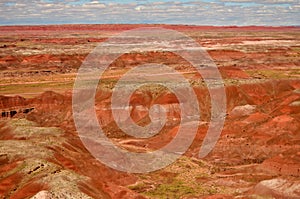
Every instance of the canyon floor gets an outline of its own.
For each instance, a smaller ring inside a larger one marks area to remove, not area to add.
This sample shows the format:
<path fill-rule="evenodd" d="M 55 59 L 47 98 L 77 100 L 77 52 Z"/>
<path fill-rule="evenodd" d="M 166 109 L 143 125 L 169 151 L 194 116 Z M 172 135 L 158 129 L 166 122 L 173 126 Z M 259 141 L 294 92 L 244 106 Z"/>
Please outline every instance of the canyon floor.
<path fill-rule="evenodd" d="M 300 31 L 300 27 L 223 27 L 168 25 L 55 25 L 51 26 L 0 26 L 0 198 L 137 198 L 184 198 L 188 199 L 197 198 L 300 198 Z M 149 111 L 151 106 L 158 104 L 164 107 L 167 116 L 166 123 L 158 134 L 148 139 L 140 139 L 126 134 L 119 128 L 114 119 L 110 107 L 113 88 L 122 76 L 136 66 L 147 63 L 165 64 L 182 73 L 188 80 L 198 99 L 201 116 L 197 133 L 190 147 L 182 156 L 169 166 L 153 172 L 139 174 L 117 171 L 98 161 L 84 146 L 74 124 L 72 108 L 72 91 L 78 70 L 87 56 L 98 44 L 123 31 L 141 27 L 154 27 L 176 30 L 183 33 L 198 42 L 208 53 L 218 68 L 225 84 L 226 100 L 226 119 L 219 139 L 213 150 L 204 158 L 197 157 L 210 123 L 211 109 L 210 94 L 200 74 L 185 60 L 173 53 L 159 51 L 126 53 L 116 59 L 103 74 L 99 83 L 95 97 L 95 111 L 100 125 L 107 137 L 119 147 L 129 151 L 143 153 L 157 150 L 169 143 L 175 137 L 180 125 L 180 105 L 177 98 L 170 90 L 156 85 L 142 86 L 133 93 L 130 99 L 130 116 L 137 125 L 144 126 L 150 122 Z"/>

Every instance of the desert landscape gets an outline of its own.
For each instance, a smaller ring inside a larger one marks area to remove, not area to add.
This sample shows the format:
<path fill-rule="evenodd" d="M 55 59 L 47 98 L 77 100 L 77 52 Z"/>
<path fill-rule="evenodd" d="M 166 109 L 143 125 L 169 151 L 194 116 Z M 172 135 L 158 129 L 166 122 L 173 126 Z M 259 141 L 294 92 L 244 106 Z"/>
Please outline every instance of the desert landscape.
<path fill-rule="evenodd" d="M 226 26 L 151 25 L 119 25 L 55 25 L 33 26 L 0 26 L 0 198 L 18 199 L 23 198 L 133 198 L 138 199 L 147 198 L 180 199 L 205 198 L 209 199 L 226 198 L 288 198 L 293 199 L 300 198 L 300 31 L 300 27 Z M 168 89 L 155 85 L 143 86 L 136 90 L 130 98 L 130 116 L 137 125 L 144 126 L 150 122 L 148 109 L 157 103 L 166 109 L 167 118 L 166 123 L 159 134 L 147 139 L 136 138 L 125 133 L 116 125 L 110 108 L 113 89 L 120 78 L 131 69 L 145 63 L 165 64 L 184 74 L 196 94 L 201 112 L 201 119 L 194 141 L 183 156 L 167 167 L 153 172 L 136 174 L 118 171 L 110 168 L 93 157 L 83 144 L 74 125 L 72 106 L 72 90 L 79 68 L 92 50 L 107 39 L 124 31 L 142 27 L 157 27 L 179 31 L 197 41 L 207 52 L 217 66 L 224 81 L 227 102 L 225 123 L 219 139 L 213 150 L 205 158 L 199 158 L 198 154 L 210 123 L 211 105 L 209 92 L 200 74 L 184 59 L 173 53 L 161 51 L 125 53 L 113 62 L 101 77 L 95 97 L 95 109 L 98 120 L 107 137 L 119 147 L 129 151 L 143 153 L 156 150 L 167 144 L 175 137 L 180 125 L 180 105 L 175 95 Z"/>

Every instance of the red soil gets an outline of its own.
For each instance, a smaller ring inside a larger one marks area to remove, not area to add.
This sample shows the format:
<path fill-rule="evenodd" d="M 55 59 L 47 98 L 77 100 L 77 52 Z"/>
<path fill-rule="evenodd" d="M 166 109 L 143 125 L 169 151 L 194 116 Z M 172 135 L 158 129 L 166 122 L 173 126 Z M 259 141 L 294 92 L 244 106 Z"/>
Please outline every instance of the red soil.
<path fill-rule="evenodd" d="M 238 182 L 241 187 L 246 186 L 247 190 L 243 192 L 243 198 L 261 180 L 278 176 L 287 177 L 292 183 L 295 177 L 299 177 L 300 105 L 299 79 L 292 80 L 274 80 L 258 82 L 251 84 L 232 84 L 226 87 L 227 103 L 227 116 L 220 140 L 215 148 L 204 160 L 215 169 L 216 176 L 223 175 L 220 179 Z M 62 170 L 67 170 L 88 178 L 78 182 L 79 190 L 95 198 L 144 198 L 140 194 L 126 187 L 135 183 L 140 179 L 138 175 L 119 172 L 109 168 L 94 159 L 81 142 L 77 134 L 72 116 L 72 105 L 71 93 L 61 94 L 49 91 L 30 99 L 18 96 L 12 97 L 0 96 L 0 111 L 18 111 L 14 118 L 23 117 L 45 127 L 58 127 L 64 131 L 52 145 L 44 146 L 54 154 L 44 159 L 58 166 Z M 116 125 L 110 109 L 111 90 L 101 90 L 97 91 L 95 107 L 99 122 L 109 137 L 129 150 L 137 151 L 141 150 L 148 151 L 160 148 L 171 141 L 177 133 L 180 115 L 180 106 L 175 95 L 167 91 L 155 93 L 148 91 L 137 91 L 131 96 L 130 105 L 132 107 L 131 116 L 136 123 L 143 125 L 149 122 L 148 109 L 155 104 L 161 104 L 167 111 L 168 123 L 158 135 L 146 140 L 133 138 L 124 134 Z M 220 72 L 223 78 L 231 81 L 236 79 L 255 80 L 243 69 L 272 69 L 276 67 L 283 67 L 288 69 L 299 65 L 298 54 L 288 48 L 278 48 L 264 52 L 246 52 L 238 50 L 218 49 L 208 50 L 210 54 L 220 68 Z M 92 42 L 101 42 L 104 38 L 51 38 L 41 39 L 40 36 L 56 32 L 89 34 L 101 31 L 108 33 L 114 33 L 138 27 L 146 27 L 134 25 L 67 25 L 63 26 L 1 26 L 0 34 L 18 35 L 18 38 L 3 39 L 3 42 L 16 43 L 29 36 L 35 38 L 30 41 L 36 44 L 58 45 L 73 44 L 86 44 Z M 59 71 L 67 68 L 78 69 L 87 53 L 81 53 L 69 55 L 63 54 L 11 55 L 10 50 L 16 49 L 16 44 L 8 45 L 0 47 L 8 52 L 0 57 L 0 67 L 13 75 L 23 77 L 20 73 L 14 71 L 21 67 L 25 72 L 40 71 L 41 69 Z M 48 190 L 52 188 L 45 184 L 39 184 L 37 179 L 31 176 L 26 183 L 25 174 L 18 172 L 6 175 L 20 165 L 18 157 L 10 157 L 6 154 L 0 154 L 0 196 L 6 196 L 12 198 L 19 198 L 30 197 L 42 190 Z M 145 54 L 125 54 L 113 63 L 111 67 L 126 69 L 144 63 L 155 62 L 173 65 L 178 71 L 192 71 L 186 61 L 171 53 L 150 52 Z M 198 157 L 198 152 L 207 130 L 210 117 L 210 97 L 206 88 L 195 87 L 194 90 L 199 100 L 199 105 L 201 112 L 201 122 L 195 140 L 185 155 L 189 157 Z M 261 33 L 261 32 L 300 31 L 299 27 L 207 27 L 187 26 L 157 25 L 158 26 L 183 31 L 240 32 L 238 31 Z M 240 36 L 234 41 L 230 38 L 205 41 L 201 39 L 205 46 L 225 44 L 239 44 L 246 40 L 259 42 L 261 38 L 245 37 Z M 6 123 L 0 123 L 0 141 L 14 140 L 14 129 L 8 129 Z M 272 59 L 276 55 L 285 58 L 297 57 L 291 61 Z M 233 198 L 227 195 L 214 195 L 206 198 Z M 200 74 L 193 74 L 193 80 L 199 80 Z M 29 108 L 35 108 L 27 113 L 18 112 Z M 249 183 L 244 179 L 250 176 L 253 182 Z M 251 165 L 249 170 L 242 167 Z"/>
<path fill-rule="evenodd" d="M 262 167 L 265 172 L 272 172 L 280 175 L 299 176 L 299 154 L 296 153 L 297 148 L 289 147 L 287 152 L 285 148 L 279 147 L 289 145 L 299 139 L 299 135 L 296 133 L 300 131 L 299 113 L 300 109 L 296 107 L 290 110 L 287 116 L 287 109 L 292 102 L 300 99 L 300 95 L 295 90 L 294 85 L 298 85 L 293 81 L 271 81 L 265 83 L 250 85 L 231 86 L 226 88 L 227 95 L 228 117 L 220 140 L 218 145 L 215 149 L 206 159 L 210 161 L 223 153 L 226 136 L 233 136 L 236 141 L 235 145 L 243 145 L 244 141 L 240 143 L 240 136 L 247 140 L 247 144 L 269 143 L 265 145 L 274 148 L 272 152 L 265 154 L 262 153 L 264 149 L 256 148 L 256 152 L 251 152 L 251 161 L 262 161 L 259 159 L 265 159 L 262 164 Z M 25 99 L 18 97 L 2 97 L 2 103 L 7 107 L 26 106 L 35 107 L 34 111 L 30 112 L 26 117 L 31 120 L 35 121 L 44 126 L 59 126 L 69 132 L 67 137 L 68 142 L 64 143 L 61 147 L 52 149 L 55 153 L 54 158 L 49 160 L 64 168 L 74 171 L 91 178 L 91 183 L 87 186 L 85 183 L 81 185 L 81 189 L 86 193 L 93 196 L 100 190 L 107 193 L 113 198 L 117 198 L 122 196 L 130 198 L 138 198 L 139 195 L 123 187 L 135 182 L 135 176 L 120 173 L 107 168 L 95 160 L 88 154 L 78 138 L 73 132 L 74 128 L 71 114 L 67 114 L 71 111 L 71 100 L 69 95 L 63 95 L 52 92 L 47 92 L 33 99 Z M 174 95 L 166 92 L 154 98 L 149 92 L 138 92 L 131 97 L 131 105 L 134 107 L 141 106 L 148 107 L 153 104 L 159 103 L 169 108 L 169 112 L 168 117 L 173 118 L 179 117 L 179 109 L 175 108 L 178 101 Z M 133 141 L 126 143 L 135 146 L 142 146 L 151 150 L 159 148 L 168 143 L 177 133 L 177 128 L 176 123 L 165 129 L 166 132 L 148 140 Z M 100 112 L 99 118 L 104 121 L 107 126 L 113 128 L 113 119 L 110 112 L 100 111 L 107 107 L 106 103 L 110 96 L 109 92 L 100 92 L 97 95 L 97 107 Z M 205 120 L 209 119 L 209 110 L 207 106 L 209 99 L 206 89 L 202 90 L 195 89 L 199 99 L 201 109 Z M 45 188 L 33 182 L 25 186 L 11 197 L 27 196 L 31 195 Z M 7 191 L 13 189 L 14 184 L 18 183 L 17 179 L 22 179 L 16 174 L 0 180 L 2 194 L 8 194 Z M 203 139 L 207 128 L 204 124 L 199 130 L 195 140 L 187 154 L 188 155 L 196 156 L 199 149 L 199 144 Z M 232 163 L 236 161 L 250 161 L 242 156 L 244 155 L 242 146 L 239 154 L 228 151 L 225 162 Z M 246 112 L 234 116 L 229 112 L 238 106 L 243 106 L 249 104 L 255 106 L 254 111 Z M 133 111 L 137 123 L 147 117 L 147 113 L 138 111 L 142 109 L 135 108 Z M 4 172 L 12 167 L 6 166 L 0 169 Z M 5 157 L 2 162 L 7 165 Z M 288 133 L 288 135 L 282 139 L 283 135 Z M 110 137 L 117 136 L 112 134 Z"/>

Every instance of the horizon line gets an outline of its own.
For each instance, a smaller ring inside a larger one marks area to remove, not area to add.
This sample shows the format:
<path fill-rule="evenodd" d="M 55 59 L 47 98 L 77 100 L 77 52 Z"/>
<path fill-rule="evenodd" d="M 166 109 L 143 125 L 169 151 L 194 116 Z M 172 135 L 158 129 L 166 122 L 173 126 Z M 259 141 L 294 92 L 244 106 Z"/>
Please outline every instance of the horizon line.
<path fill-rule="evenodd" d="M 272 25 L 253 25 L 255 24 L 247 25 L 217 25 L 199 24 L 177 24 L 169 23 L 171 24 L 165 23 L 50 23 L 45 24 L 41 23 L 42 24 L 36 23 L 38 24 L 0 24 L 0 27 L 4 27 L 21 26 L 63 26 L 82 25 L 128 25 L 133 25 L 131 26 L 138 25 L 145 25 L 150 26 L 148 25 L 159 26 L 165 25 L 170 26 L 181 26 L 200 27 L 230 27 L 234 28 L 251 27 L 267 27 L 274 28 L 285 27 L 296 28 L 300 28 L 300 25 L 280 25 L 276 26 Z"/>

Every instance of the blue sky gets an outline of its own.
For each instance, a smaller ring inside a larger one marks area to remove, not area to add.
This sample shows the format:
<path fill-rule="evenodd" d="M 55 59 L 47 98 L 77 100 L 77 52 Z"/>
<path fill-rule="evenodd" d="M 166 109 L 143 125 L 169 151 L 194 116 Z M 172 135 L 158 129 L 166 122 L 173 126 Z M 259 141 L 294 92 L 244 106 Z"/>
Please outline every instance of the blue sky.
<path fill-rule="evenodd" d="M 171 24 L 212 25 L 220 26 L 227 25 L 237 25 L 239 26 L 252 25 L 283 26 L 296 25 L 300 25 L 300 0 L 257 0 L 253 1 L 247 0 L 175 0 L 171 1 L 155 0 L 67 0 L 9 0 L 7 1 L 0 1 L 0 25 L 5 25 L 26 24 L 30 25 L 35 24 L 74 24 L 78 23 L 91 24 L 100 24 L 121 23 L 136 24 L 140 23 Z"/>

